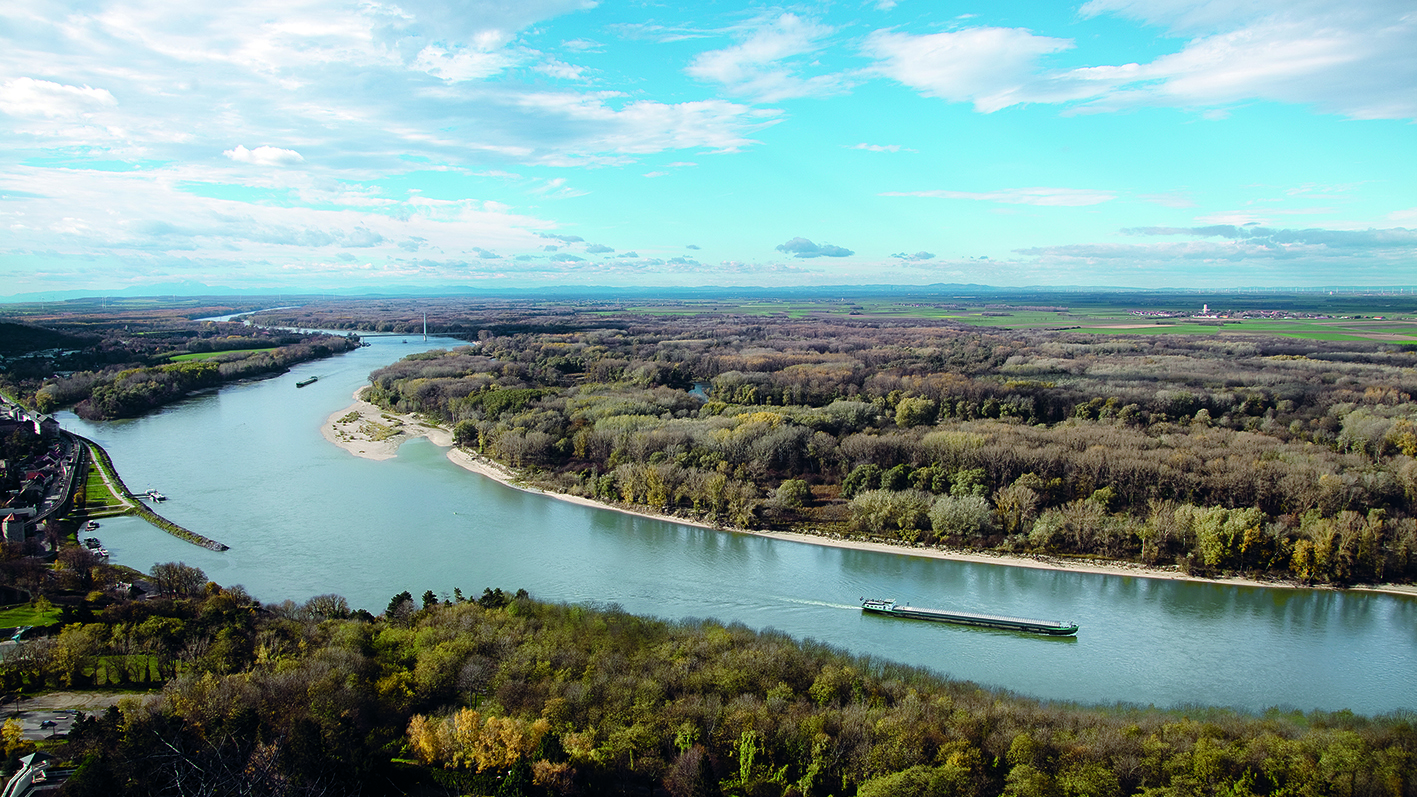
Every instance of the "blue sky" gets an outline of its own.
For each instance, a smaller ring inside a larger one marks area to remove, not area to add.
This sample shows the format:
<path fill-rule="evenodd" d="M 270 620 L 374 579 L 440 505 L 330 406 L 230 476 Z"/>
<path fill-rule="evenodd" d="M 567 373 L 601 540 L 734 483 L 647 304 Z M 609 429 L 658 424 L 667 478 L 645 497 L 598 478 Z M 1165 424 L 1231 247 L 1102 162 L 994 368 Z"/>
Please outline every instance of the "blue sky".
<path fill-rule="evenodd" d="M 1091 0 L 1075 3 L 872 0 L 836 3 L 671 5 L 577 0 L 151 2 L 0 0 L 0 295 L 76 289 L 102 291 L 179 282 L 288 291 L 374 290 L 423 286 L 927 284 L 1212 287 L 1417 284 L 1417 12 L 1409 0 Z"/>

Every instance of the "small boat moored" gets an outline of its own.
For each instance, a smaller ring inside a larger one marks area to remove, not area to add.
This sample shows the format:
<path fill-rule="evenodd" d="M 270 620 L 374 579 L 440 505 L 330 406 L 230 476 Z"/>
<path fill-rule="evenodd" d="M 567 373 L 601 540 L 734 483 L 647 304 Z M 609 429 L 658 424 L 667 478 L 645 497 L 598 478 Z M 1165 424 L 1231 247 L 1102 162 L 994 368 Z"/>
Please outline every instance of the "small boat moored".
<path fill-rule="evenodd" d="M 1067 636 L 1077 634 L 1078 626 L 1074 623 L 969 613 L 899 605 L 894 599 L 863 599 L 861 606 L 865 612 L 909 619 L 917 619 L 1020 631 L 1056 636 Z"/>

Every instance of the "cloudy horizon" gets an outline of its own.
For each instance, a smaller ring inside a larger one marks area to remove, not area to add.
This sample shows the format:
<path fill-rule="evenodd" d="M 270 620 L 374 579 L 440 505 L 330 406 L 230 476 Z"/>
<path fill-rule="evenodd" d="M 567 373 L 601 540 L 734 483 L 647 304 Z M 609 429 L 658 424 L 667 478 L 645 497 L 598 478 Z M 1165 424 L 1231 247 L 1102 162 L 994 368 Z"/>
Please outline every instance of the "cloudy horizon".
<path fill-rule="evenodd" d="M 982 283 L 996 286 L 1101 285 L 1127 288 L 1417 284 L 1417 17 L 1405 2 L 1097 0 L 1076 4 L 939 4 L 910 0 L 679 9 L 586 0 L 470 1 L 454 11 L 437 2 L 248 1 L 204 9 L 170 2 L 37 3 L 0 5 L 0 209 L 8 234 L 0 249 L 1 295 L 70 290 L 112 291 L 179 282 L 298 291 L 433 287 L 644 286 Z"/>

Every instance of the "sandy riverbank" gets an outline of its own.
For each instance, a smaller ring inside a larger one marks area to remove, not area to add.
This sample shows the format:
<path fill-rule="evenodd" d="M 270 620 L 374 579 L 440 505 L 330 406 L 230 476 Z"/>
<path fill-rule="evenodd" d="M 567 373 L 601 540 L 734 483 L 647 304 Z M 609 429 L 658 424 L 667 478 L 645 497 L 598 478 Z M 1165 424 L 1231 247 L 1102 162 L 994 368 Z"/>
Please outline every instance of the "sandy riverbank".
<path fill-rule="evenodd" d="M 361 398 L 362 389 L 355 392 L 353 405 L 329 415 L 320 431 L 326 440 L 356 456 L 376 460 L 390 459 L 396 456 L 398 448 L 407 440 L 424 436 L 439 447 L 450 448 L 453 444 L 452 435 L 447 429 L 426 423 L 412 414 L 399 415 L 387 412 Z"/>
<path fill-rule="evenodd" d="M 453 446 L 452 435 L 446 429 L 428 424 L 415 416 L 387 413 L 355 394 L 355 404 L 330 416 L 322 428 L 324 438 L 356 456 L 377 460 L 393 458 L 404 440 L 424 436 L 439 447 L 449 448 L 448 459 L 461 467 L 515 489 L 575 504 L 684 525 L 832 547 L 967 562 L 1095 574 L 1127 576 L 1218 584 L 1288 588 L 1313 588 L 1296 582 L 1255 580 L 1241 577 L 1205 578 L 1190 576 L 1173 569 L 1157 568 L 1130 562 L 1074 561 L 1050 557 L 918 547 L 903 544 L 836 538 L 799 532 L 757 530 L 727 527 L 535 488 L 522 484 L 515 472 L 491 460 Z M 1417 585 L 1384 584 L 1359 586 L 1354 589 L 1417 597 Z"/>

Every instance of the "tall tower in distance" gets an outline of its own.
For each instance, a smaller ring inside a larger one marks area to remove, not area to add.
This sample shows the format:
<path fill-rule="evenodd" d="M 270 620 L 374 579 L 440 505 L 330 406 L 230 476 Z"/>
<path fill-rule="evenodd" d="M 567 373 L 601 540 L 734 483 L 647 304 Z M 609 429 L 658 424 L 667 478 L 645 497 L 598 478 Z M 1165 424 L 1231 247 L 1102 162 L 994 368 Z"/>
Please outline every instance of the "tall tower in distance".
<path fill-rule="evenodd" d="M 427 315 L 426 310 L 423 314 L 423 341 L 426 342 L 427 340 Z"/>

